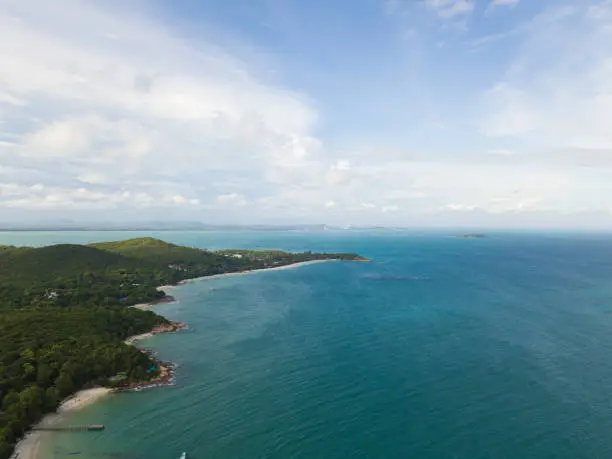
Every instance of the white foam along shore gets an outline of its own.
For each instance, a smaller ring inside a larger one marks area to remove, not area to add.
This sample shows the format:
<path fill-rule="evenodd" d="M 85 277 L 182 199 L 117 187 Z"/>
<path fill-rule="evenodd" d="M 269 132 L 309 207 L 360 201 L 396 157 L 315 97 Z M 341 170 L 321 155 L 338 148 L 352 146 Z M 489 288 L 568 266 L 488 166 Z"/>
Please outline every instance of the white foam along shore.
<path fill-rule="evenodd" d="M 47 428 L 57 424 L 63 420 L 68 414 L 91 404 L 103 397 L 109 394 L 112 390 L 104 387 L 96 387 L 96 388 L 81 390 L 62 401 L 56 412 L 45 415 L 41 421 L 34 426 L 34 429 L 43 427 Z M 16 445 L 11 459 L 36 459 L 38 454 L 39 447 L 44 437 L 50 433 L 40 430 L 30 430 Z"/>

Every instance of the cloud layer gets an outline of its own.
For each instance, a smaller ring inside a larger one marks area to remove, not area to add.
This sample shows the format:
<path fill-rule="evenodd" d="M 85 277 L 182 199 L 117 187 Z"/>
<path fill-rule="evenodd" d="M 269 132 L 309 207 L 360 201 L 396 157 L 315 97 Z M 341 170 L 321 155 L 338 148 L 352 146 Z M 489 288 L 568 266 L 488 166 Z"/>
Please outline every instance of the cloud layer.
<path fill-rule="evenodd" d="M 467 0 L 425 0 L 419 5 L 441 28 L 433 36 L 412 23 L 410 35 L 402 21 L 397 52 L 420 50 L 438 61 L 450 36 L 459 44 L 452 52 L 484 62 L 498 46 L 505 50 L 504 59 L 478 83 L 454 81 L 459 91 L 451 98 L 444 94 L 449 83 L 436 68 L 430 86 L 421 88 L 431 113 L 420 114 L 402 84 L 393 89 L 408 107 L 390 114 L 389 124 L 398 126 L 388 144 L 374 143 L 358 129 L 338 139 L 326 127 L 325 96 L 282 78 L 283 58 L 262 48 L 245 48 L 212 40 L 205 30 L 191 37 L 138 1 L 116 2 L 65 0 L 43 3 L 33 0 L 0 0 L 0 214 L 5 220 L 39 217 L 146 219 L 153 216 L 214 222 L 322 222 L 348 224 L 508 223 L 512 218 L 547 219 L 551 216 L 590 212 L 606 216 L 612 210 L 605 197 L 612 186 L 612 131 L 608 125 L 612 115 L 612 3 L 604 0 L 580 5 L 555 3 L 519 21 L 508 21 L 489 34 L 448 27 L 447 23 L 463 18 L 493 21 L 491 15 L 515 14 L 523 5 L 517 1 L 495 0 L 482 5 L 500 7 L 484 13 L 478 2 Z M 393 17 L 414 6 L 397 0 L 381 9 L 383 19 L 397 25 Z M 424 132 L 402 131 L 407 117 L 429 117 Z M 433 71 L 421 61 L 411 60 L 411 74 Z M 376 66 L 377 54 L 364 55 L 364 61 Z M 373 94 L 380 89 L 380 81 L 367 81 Z M 468 70 L 459 62 L 454 70 L 467 78 Z M 459 114 L 439 120 L 431 112 Z"/>

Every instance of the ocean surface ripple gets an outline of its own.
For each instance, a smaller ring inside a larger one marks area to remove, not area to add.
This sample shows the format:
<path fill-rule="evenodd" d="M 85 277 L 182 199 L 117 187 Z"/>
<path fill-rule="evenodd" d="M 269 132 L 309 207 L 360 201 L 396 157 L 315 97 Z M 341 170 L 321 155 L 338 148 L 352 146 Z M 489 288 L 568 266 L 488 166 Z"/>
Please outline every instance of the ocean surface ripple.
<path fill-rule="evenodd" d="M 433 233 L 225 233 L 169 232 L 154 236 L 200 247 L 265 247 L 295 250 L 355 251 L 374 260 L 370 263 L 323 263 L 290 270 L 200 281 L 172 290 L 180 303 L 156 305 L 157 312 L 189 324 L 190 331 L 155 337 L 144 342 L 164 359 L 179 364 L 175 386 L 113 396 L 74 414 L 73 423 L 105 423 L 105 432 L 50 436 L 39 459 L 58 459 L 80 451 L 79 458 L 177 458 L 186 450 L 195 459 L 312 458 L 525 459 L 529 458 L 612 458 L 612 235 L 494 233 L 483 239 L 456 239 Z M 42 242 L 72 237 L 76 240 L 119 239 L 126 235 L 91 234 L 43 234 Z"/>

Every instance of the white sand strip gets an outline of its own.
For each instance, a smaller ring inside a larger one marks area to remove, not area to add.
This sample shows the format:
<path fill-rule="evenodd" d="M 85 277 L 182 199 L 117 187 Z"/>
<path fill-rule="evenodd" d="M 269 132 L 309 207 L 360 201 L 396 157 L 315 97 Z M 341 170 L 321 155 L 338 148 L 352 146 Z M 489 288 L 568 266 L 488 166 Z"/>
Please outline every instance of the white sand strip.
<path fill-rule="evenodd" d="M 78 392 L 63 401 L 59 407 L 56 413 L 47 414 L 43 418 L 35 427 L 39 428 L 44 427 L 51 427 L 63 420 L 62 416 L 68 413 L 82 408 L 91 404 L 110 393 L 112 389 L 101 387 L 83 390 Z M 16 446 L 11 459 L 36 459 L 38 454 L 39 447 L 45 435 L 49 435 L 51 432 L 32 430 L 25 435 Z"/>

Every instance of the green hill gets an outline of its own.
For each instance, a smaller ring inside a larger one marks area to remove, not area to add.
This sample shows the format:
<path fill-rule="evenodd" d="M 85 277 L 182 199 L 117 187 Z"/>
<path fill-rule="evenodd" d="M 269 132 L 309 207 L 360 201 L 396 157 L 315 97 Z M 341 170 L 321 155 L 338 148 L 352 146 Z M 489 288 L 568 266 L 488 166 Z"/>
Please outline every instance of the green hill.
<path fill-rule="evenodd" d="M 38 248 L 14 248 L 4 251 L 0 251 L 0 281 L 21 283 L 26 282 L 41 283 L 75 277 L 87 272 L 102 272 L 117 269 L 137 268 L 138 263 L 121 255 L 103 251 L 81 245 L 62 244 Z"/>
<path fill-rule="evenodd" d="M 202 276 L 211 273 L 226 272 L 238 267 L 243 264 L 233 259 L 210 251 L 171 244 L 155 238 L 139 238 L 122 241 L 90 244 L 90 247 L 122 255 L 129 258 L 141 260 L 180 271 L 186 271 L 198 276 Z"/>
<path fill-rule="evenodd" d="M 13 254 L 13 253 L 26 251 L 32 249 L 32 247 L 20 247 L 4 245 L 0 245 L 0 256 L 8 254 Z"/>
<path fill-rule="evenodd" d="M 154 288 L 161 283 L 175 281 L 174 273 L 168 268 L 157 264 L 86 246 L 63 244 L 39 248 L 6 248 L 0 252 L 0 310 L 8 308 L 25 307 L 30 305 L 47 306 L 85 306 L 132 304 L 158 299 L 161 294 Z"/>

